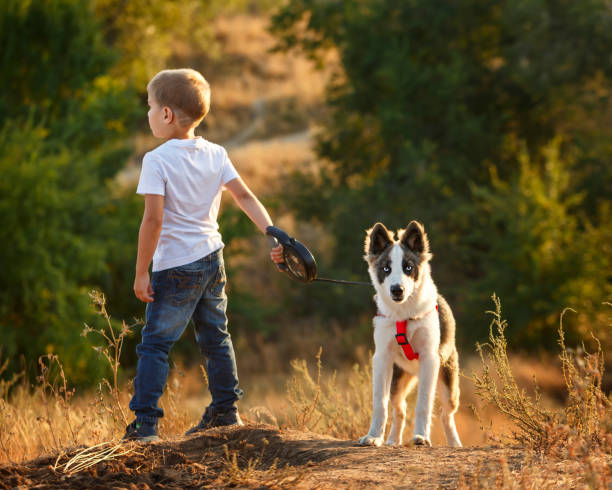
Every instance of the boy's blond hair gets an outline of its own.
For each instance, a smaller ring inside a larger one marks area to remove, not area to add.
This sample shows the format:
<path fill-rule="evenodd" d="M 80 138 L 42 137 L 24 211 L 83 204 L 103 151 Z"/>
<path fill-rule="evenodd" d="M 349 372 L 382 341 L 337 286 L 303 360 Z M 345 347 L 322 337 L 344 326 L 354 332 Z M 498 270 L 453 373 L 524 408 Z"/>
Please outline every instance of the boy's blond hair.
<path fill-rule="evenodd" d="M 180 126 L 197 126 L 209 111 L 210 103 L 210 86 L 204 77 L 196 70 L 187 68 L 185 69 L 178 69 L 162 70 L 153 77 L 147 86 L 148 93 L 162 106 L 166 106 L 172 109 L 176 116 Z"/>

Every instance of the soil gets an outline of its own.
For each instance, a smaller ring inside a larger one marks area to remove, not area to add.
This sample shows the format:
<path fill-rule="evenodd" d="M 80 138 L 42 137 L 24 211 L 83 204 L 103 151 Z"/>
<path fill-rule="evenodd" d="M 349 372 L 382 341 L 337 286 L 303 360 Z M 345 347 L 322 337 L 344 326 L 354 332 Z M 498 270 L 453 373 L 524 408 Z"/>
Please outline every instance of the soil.
<path fill-rule="evenodd" d="M 408 488 L 416 485 L 420 488 L 455 488 L 466 485 L 471 486 L 484 478 L 494 478 L 489 483 L 504 483 L 535 461 L 525 449 L 499 446 L 456 448 L 438 447 L 359 447 L 354 441 L 340 440 L 308 432 L 278 429 L 267 425 L 249 425 L 241 427 L 230 427 L 211 429 L 190 437 L 179 437 L 148 444 L 124 443 L 119 448 L 127 453 L 72 474 L 64 471 L 65 464 L 77 454 L 78 448 L 60 456 L 42 458 L 25 463 L 0 466 L 0 489 L 23 488 L 100 488 L 218 488 L 231 486 L 243 488 Z M 557 468 L 554 477 L 558 485 L 563 481 L 570 468 Z"/>

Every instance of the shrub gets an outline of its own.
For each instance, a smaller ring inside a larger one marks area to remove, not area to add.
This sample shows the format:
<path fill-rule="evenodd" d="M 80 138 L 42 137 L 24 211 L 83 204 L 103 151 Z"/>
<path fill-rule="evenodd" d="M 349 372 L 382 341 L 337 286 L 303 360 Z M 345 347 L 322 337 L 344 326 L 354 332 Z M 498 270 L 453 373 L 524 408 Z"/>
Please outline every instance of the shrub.
<path fill-rule="evenodd" d="M 570 456 L 579 453 L 585 455 L 595 450 L 611 453 L 612 449 L 612 405 L 609 398 L 602 392 L 601 381 L 604 367 L 603 354 L 598 340 L 594 337 L 597 348 L 590 354 L 584 346 L 578 350 L 572 350 L 566 347 L 561 315 L 559 331 L 560 356 L 568 395 L 565 411 L 555 411 L 542 407 L 540 390 L 534 378 L 535 395 L 531 397 L 519 388 L 509 364 L 505 331 L 508 325 L 501 315 L 501 304 L 498 296 L 492 295 L 496 310 L 489 312 L 493 317 L 490 327 L 489 343 L 477 345 L 483 371 L 481 376 L 473 372 L 471 379 L 478 395 L 482 400 L 495 406 L 515 423 L 517 430 L 513 435 L 515 441 L 542 453 L 551 453 L 562 456 Z"/>

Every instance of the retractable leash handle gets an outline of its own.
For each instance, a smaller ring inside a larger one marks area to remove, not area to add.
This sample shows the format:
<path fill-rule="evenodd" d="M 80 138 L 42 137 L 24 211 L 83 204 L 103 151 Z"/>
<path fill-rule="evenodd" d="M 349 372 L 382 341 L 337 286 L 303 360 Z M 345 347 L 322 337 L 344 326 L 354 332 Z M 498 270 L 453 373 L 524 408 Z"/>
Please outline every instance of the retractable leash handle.
<path fill-rule="evenodd" d="M 315 260 L 311 253 L 305 246 L 282 230 L 273 226 L 266 227 L 266 234 L 270 237 L 270 242 L 275 244 L 280 243 L 283 247 L 283 252 L 284 264 L 277 264 L 280 270 L 285 272 L 291 277 L 301 282 L 308 283 L 312 282 L 317 277 L 317 268 Z"/>

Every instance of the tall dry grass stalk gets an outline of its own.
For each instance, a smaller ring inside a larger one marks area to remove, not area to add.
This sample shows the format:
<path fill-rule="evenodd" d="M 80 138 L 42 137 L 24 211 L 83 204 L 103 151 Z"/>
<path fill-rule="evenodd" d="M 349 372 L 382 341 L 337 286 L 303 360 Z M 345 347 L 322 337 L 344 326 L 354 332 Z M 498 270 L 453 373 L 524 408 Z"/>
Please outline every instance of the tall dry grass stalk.
<path fill-rule="evenodd" d="M 105 404 L 105 408 L 115 421 L 119 421 L 126 425 L 128 424 L 126 413 L 121 400 L 118 379 L 121 353 L 125 337 L 130 333 L 132 328 L 140 322 L 133 325 L 127 325 L 125 321 L 122 321 L 122 326 L 119 332 L 116 332 L 106 308 L 106 299 L 103 293 L 93 289 L 89 294 L 97 313 L 104 318 L 105 322 L 104 326 L 97 329 L 91 327 L 86 324 L 81 335 L 85 337 L 90 333 L 96 333 L 104 339 L 106 345 L 102 346 L 92 346 L 92 348 L 106 359 L 111 370 L 112 376 L 112 382 L 107 378 L 103 378 L 102 383 L 108 390 L 112 397 L 114 403 L 109 406 Z M 101 401 L 104 402 L 104 397 L 101 397 Z"/>
<path fill-rule="evenodd" d="M 569 349 L 565 343 L 565 336 L 562 326 L 563 315 L 569 310 L 565 309 L 562 315 L 559 331 L 559 344 L 561 348 L 560 358 L 562 363 L 564 379 L 568 394 L 565 410 L 565 419 L 572 432 L 590 449 L 594 447 L 606 448 L 608 452 L 612 451 L 612 401 L 602 392 L 602 379 L 604 372 L 604 356 L 599 339 L 590 333 L 595 346 L 595 351 L 589 353 L 583 343 L 578 349 Z"/>
<path fill-rule="evenodd" d="M 480 357 L 482 368 L 482 374 L 473 373 L 471 379 L 474 385 L 476 394 L 487 403 L 493 404 L 498 410 L 511 419 L 515 423 L 518 430 L 513 436 L 518 443 L 542 449 L 551 447 L 559 436 L 550 432 L 550 427 L 555 425 L 556 414 L 546 409 L 541 406 L 541 393 L 534 378 L 534 398 L 529 397 L 519 386 L 510 367 L 507 351 L 507 343 L 504 332 L 508 325 L 507 321 L 502 318 L 500 299 L 494 294 L 495 311 L 486 312 L 492 315 L 492 320 L 490 325 L 489 342 L 484 344 L 477 344 L 477 350 Z"/>
<path fill-rule="evenodd" d="M 316 356 L 316 378 L 311 375 L 307 360 L 294 360 L 290 362 L 294 373 L 287 385 L 287 398 L 292 410 L 288 415 L 278 414 L 279 424 L 302 430 L 309 430 L 345 439 L 356 439 L 366 431 L 370 423 L 372 373 L 371 364 L 364 366 L 356 364 L 344 379 L 338 379 L 338 373 L 334 371 L 329 377 L 322 375 L 321 348 Z"/>
<path fill-rule="evenodd" d="M 517 429 L 513 435 L 514 440 L 541 453 L 572 457 L 578 454 L 586 455 L 596 450 L 610 455 L 612 448 L 612 406 L 608 397 L 602 392 L 601 383 L 604 368 L 602 351 L 598 340 L 593 336 L 597 348 L 595 352 L 589 353 L 584 346 L 578 350 L 572 350 L 566 347 L 562 313 L 559 330 L 561 352 L 560 356 L 567 393 L 567 402 L 564 410 L 552 410 L 542 407 L 541 392 L 534 376 L 534 394 L 532 398 L 520 389 L 512 372 L 508 358 L 505 330 L 509 324 L 502 318 L 500 299 L 494 295 L 495 311 L 491 311 L 492 318 L 488 343 L 477 346 L 482 366 L 482 374 L 473 373 L 471 377 L 477 395 L 485 402 L 493 405 L 514 422 Z"/>
<path fill-rule="evenodd" d="M 41 374 L 37 378 L 39 385 L 39 391 L 45 412 L 44 419 L 48 427 L 54 443 L 55 449 L 58 453 L 62 450 L 62 446 L 55 434 L 54 425 L 51 418 L 51 405 L 54 401 L 60 409 L 63 415 L 65 423 L 69 433 L 71 444 L 77 445 L 76 435 L 71 422 L 70 409 L 70 401 L 75 391 L 74 389 L 69 390 L 67 380 L 61 363 L 58 356 L 53 354 L 48 354 L 39 357 L 38 362 Z M 54 364 L 58 370 L 59 374 L 60 386 L 57 385 L 57 377 L 51 376 Z"/>

